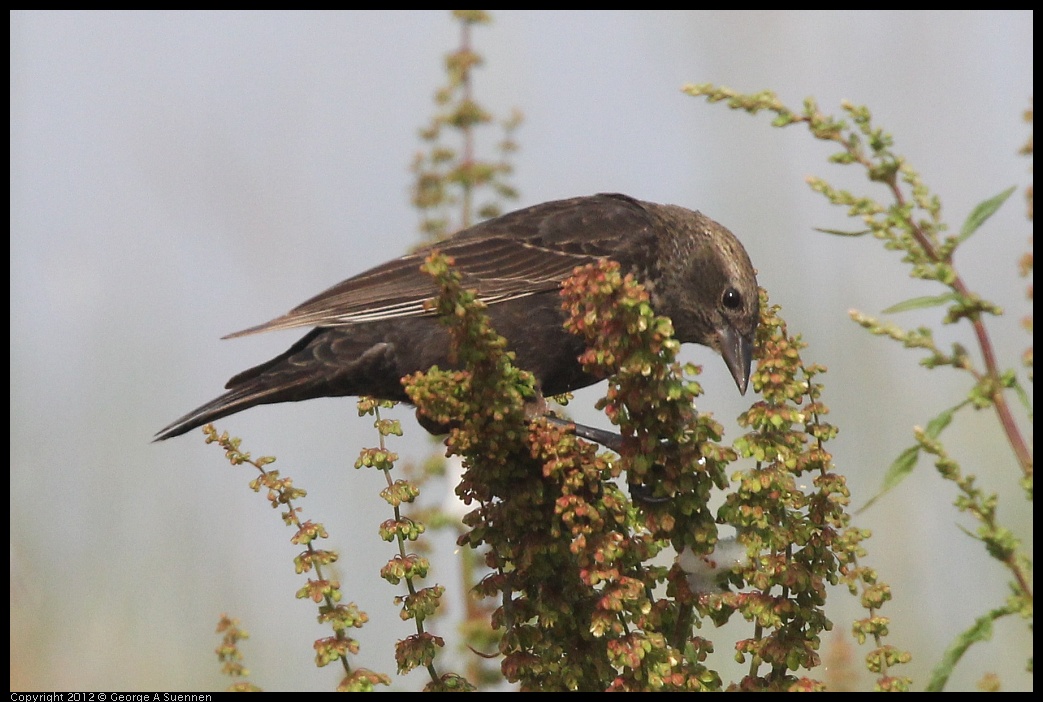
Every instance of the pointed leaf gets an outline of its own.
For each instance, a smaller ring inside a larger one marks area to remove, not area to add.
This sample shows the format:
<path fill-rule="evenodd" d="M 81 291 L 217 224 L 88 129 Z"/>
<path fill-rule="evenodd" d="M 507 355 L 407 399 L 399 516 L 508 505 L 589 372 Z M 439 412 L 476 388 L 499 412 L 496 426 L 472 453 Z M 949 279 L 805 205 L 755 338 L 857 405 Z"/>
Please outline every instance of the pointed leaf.
<path fill-rule="evenodd" d="M 999 209 L 1015 190 L 1016 186 L 1011 187 L 995 196 L 978 204 L 972 211 L 963 225 L 957 241 L 963 241 L 970 237 L 981 225 Z"/>
<path fill-rule="evenodd" d="M 1032 412 L 1032 404 L 1031 400 L 1023 386 L 1019 383 L 1015 383 L 1013 386 L 1014 391 L 1022 404 L 1029 414 L 1031 420 Z"/>
<path fill-rule="evenodd" d="M 857 237 L 862 236 L 871 232 L 871 230 L 869 229 L 858 231 L 848 231 L 824 228 L 815 228 L 815 230 L 820 232 L 839 236 L 852 237 Z"/>
<path fill-rule="evenodd" d="M 991 639 L 993 631 L 993 621 L 1012 613 L 1007 608 L 997 608 L 977 619 L 971 627 L 957 636 L 944 653 L 942 659 L 935 668 L 925 689 L 928 692 L 941 692 L 958 662 L 971 645 Z"/>
<path fill-rule="evenodd" d="M 944 411 L 928 423 L 925 431 L 926 435 L 935 440 L 939 435 L 951 422 L 955 412 L 969 402 L 965 400 L 957 405 Z"/>
<path fill-rule="evenodd" d="M 858 512 L 859 513 L 867 509 L 876 501 L 893 488 L 902 482 L 912 471 L 918 460 L 921 447 L 917 444 L 904 450 L 892 464 L 885 475 L 880 491 L 869 500 Z"/>
<path fill-rule="evenodd" d="M 943 305 L 958 298 L 956 293 L 948 293 L 938 296 L 926 296 L 914 298 L 898 303 L 882 311 L 882 313 L 889 314 L 916 309 L 938 306 Z"/>

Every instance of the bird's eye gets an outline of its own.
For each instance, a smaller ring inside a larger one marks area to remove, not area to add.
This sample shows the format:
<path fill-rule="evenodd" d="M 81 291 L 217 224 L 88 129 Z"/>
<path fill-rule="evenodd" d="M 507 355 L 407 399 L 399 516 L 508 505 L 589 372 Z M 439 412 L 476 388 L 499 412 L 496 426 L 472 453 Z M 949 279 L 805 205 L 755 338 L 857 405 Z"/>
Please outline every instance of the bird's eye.
<path fill-rule="evenodd" d="M 722 298 L 722 302 L 725 307 L 732 310 L 739 309 L 742 305 L 742 297 L 736 289 L 732 288 L 728 288 L 724 293 Z"/>

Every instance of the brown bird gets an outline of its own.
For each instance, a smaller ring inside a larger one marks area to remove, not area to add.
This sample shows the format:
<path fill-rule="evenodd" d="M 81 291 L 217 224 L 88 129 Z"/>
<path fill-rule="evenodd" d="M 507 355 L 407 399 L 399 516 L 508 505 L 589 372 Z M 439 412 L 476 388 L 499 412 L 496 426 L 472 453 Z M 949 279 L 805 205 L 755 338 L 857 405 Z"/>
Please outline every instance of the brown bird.
<path fill-rule="evenodd" d="M 156 440 L 166 439 L 256 405 L 329 397 L 366 395 L 407 402 L 401 377 L 437 365 L 450 368 L 450 336 L 424 303 L 438 293 L 432 279 L 418 268 L 433 248 L 453 258 L 467 288 L 474 289 L 486 304 L 493 327 L 506 338 L 519 366 L 533 373 L 544 395 L 555 395 L 590 385 L 599 380 L 584 372 L 576 358 L 584 351 L 584 341 L 566 330 L 559 289 L 575 268 L 601 259 L 614 260 L 646 286 L 655 312 L 671 317 L 678 341 L 699 343 L 721 353 L 741 393 L 747 390 L 758 311 L 756 273 L 742 244 L 729 230 L 701 213 L 676 206 L 645 202 L 620 194 L 602 194 L 543 203 L 488 220 L 460 232 L 450 238 L 347 279 L 270 322 L 232 334 L 225 338 L 298 327 L 315 327 L 283 354 L 233 377 L 226 386 L 228 392 L 190 412 L 157 433 Z"/>

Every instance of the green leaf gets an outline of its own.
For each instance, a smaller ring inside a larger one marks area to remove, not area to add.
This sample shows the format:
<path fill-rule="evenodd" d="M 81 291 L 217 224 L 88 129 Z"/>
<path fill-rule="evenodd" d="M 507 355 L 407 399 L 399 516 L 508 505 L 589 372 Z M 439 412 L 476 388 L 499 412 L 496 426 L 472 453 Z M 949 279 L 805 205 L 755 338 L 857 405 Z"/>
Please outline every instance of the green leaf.
<path fill-rule="evenodd" d="M 998 210 L 1016 189 L 1016 185 L 1011 187 L 995 196 L 978 204 L 972 211 L 963 225 L 959 236 L 957 240 L 961 242 L 968 238 L 990 217 Z"/>
<path fill-rule="evenodd" d="M 941 659 L 933 671 L 930 679 L 925 689 L 926 692 L 940 692 L 944 687 L 955 666 L 963 655 L 972 644 L 990 639 L 992 635 L 992 622 L 1011 613 L 1007 608 L 1001 608 L 993 610 L 977 619 L 971 627 L 957 636 L 944 653 Z"/>
<path fill-rule="evenodd" d="M 859 231 L 848 231 L 823 228 L 815 228 L 815 230 L 820 232 L 839 236 L 850 237 L 859 237 L 869 233 L 873 230 L 868 229 Z"/>
<path fill-rule="evenodd" d="M 1023 386 L 1019 383 L 1015 383 L 1013 386 L 1014 391 L 1022 404 L 1028 413 L 1030 420 L 1032 419 L 1033 413 L 1032 401 L 1031 400 Z"/>
<path fill-rule="evenodd" d="M 920 446 L 916 445 L 905 450 L 894 461 L 885 476 L 883 486 L 884 491 L 891 489 L 903 480 L 911 472 L 917 463 Z"/>
<path fill-rule="evenodd" d="M 892 464 L 885 475 L 883 483 L 879 492 L 867 501 L 857 513 L 861 513 L 868 508 L 885 494 L 903 481 L 912 471 L 918 460 L 921 447 L 917 444 L 904 450 Z"/>
<path fill-rule="evenodd" d="M 969 400 L 964 401 L 944 411 L 928 423 L 925 431 L 926 435 L 935 440 L 939 435 L 951 422 L 955 412 L 967 404 Z"/>
<path fill-rule="evenodd" d="M 956 293 L 948 293 L 938 296 L 926 296 L 914 298 L 898 303 L 884 310 L 882 314 L 889 314 L 916 309 L 938 306 L 943 305 L 958 298 Z"/>

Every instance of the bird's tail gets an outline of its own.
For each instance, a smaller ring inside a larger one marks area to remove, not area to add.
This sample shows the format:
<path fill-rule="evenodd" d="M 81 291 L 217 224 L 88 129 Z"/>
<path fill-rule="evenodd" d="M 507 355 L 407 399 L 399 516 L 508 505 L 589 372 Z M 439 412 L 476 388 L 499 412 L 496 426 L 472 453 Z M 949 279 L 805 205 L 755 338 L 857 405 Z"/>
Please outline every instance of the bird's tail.
<path fill-rule="evenodd" d="M 256 380 L 237 386 L 220 396 L 186 414 L 158 432 L 153 441 L 160 441 L 175 437 L 214 421 L 257 405 L 288 401 L 295 393 L 285 386 L 272 385 Z"/>
<path fill-rule="evenodd" d="M 258 405 L 308 400 L 320 397 L 333 397 L 369 394 L 390 399 L 406 399 L 398 380 L 403 374 L 394 363 L 392 345 L 350 331 L 318 328 L 308 333 L 283 354 L 234 376 L 226 386 L 227 392 L 183 416 L 157 433 L 153 441 L 159 441 L 180 435 L 213 421 Z"/>
<path fill-rule="evenodd" d="M 181 417 L 157 433 L 153 441 L 160 441 L 180 435 L 214 421 L 257 405 L 308 399 L 323 394 L 315 388 L 321 385 L 324 378 L 320 364 L 292 363 L 293 357 L 306 348 L 318 337 L 320 330 L 316 329 L 306 335 L 284 353 L 264 363 L 237 374 L 226 385 L 227 392 Z"/>

